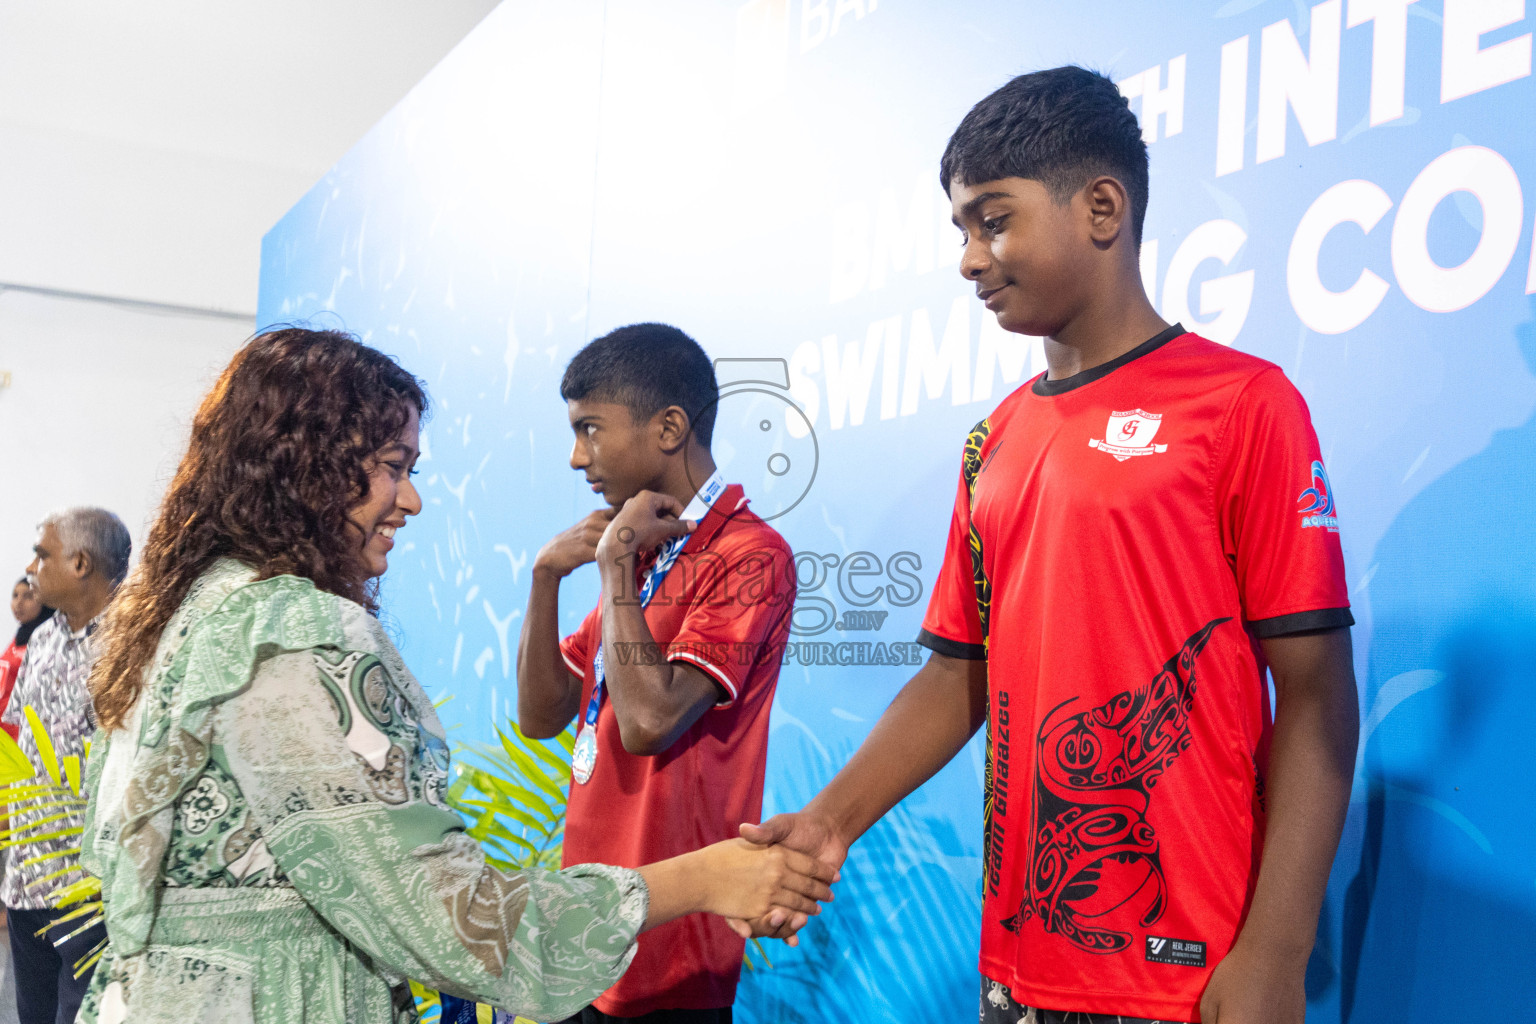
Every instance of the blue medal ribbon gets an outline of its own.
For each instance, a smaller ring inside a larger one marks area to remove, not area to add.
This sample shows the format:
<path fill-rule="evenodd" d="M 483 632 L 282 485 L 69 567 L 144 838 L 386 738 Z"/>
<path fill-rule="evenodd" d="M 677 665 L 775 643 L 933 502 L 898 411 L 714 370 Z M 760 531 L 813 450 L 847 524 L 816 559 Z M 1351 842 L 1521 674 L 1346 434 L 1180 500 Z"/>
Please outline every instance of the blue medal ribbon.
<path fill-rule="evenodd" d="M 583 784 L 590 779 L 597 758 L 596 727 L 605 690 L 605 662 L 603 646 L 600 641 L 594 660 L 595 681 L 572 754 L 573 777 L 578 784 Z M 656 560 L 645 573 L 639 591 L 639 602 L 642 610 L 647 607 L 687 543 L 690 534 L 684 534 L 667 540 L 660 548 Z M 681 518 L 700 521 L 724 490 L 725 485 L 717 470 L 688 504 Z"/>

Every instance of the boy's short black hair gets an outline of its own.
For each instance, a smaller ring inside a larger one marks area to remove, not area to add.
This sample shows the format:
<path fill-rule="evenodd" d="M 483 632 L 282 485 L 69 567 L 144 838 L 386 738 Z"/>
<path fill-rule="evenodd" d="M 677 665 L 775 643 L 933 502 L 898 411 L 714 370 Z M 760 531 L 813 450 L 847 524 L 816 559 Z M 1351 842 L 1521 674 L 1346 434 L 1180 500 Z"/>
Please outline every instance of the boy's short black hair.
<path fill-rule="evenodd" d="M 1133 239 L 1139 246 L 1148 199 L 1148 156 L 1138 121 L 1114 83 L 1103 75 L 1074 65 L 1019 75 L 973 106 L 952 135 L 941 160 L 940 177 L 946 195 L 956 180 L 967 186 L 1010 176 L 1041 181 L 1059 202 L 1066 201 L 1095 175 L 1108 174 L 1123 183 L 1129 196 Z"/>
<path fill-rule="evenodd" d="M 590 399 L 624 405 L 639 422 L 670 406 L 678 406 L 688 414 L 693 435 L 706 449 L 710 446 L 719 395 L 713 363 L 697 342 L 676 327 L 658 323 L 639 323 L 618 328 L 584 346 L 567 365 L 559 390 L 565 401 Z"/>

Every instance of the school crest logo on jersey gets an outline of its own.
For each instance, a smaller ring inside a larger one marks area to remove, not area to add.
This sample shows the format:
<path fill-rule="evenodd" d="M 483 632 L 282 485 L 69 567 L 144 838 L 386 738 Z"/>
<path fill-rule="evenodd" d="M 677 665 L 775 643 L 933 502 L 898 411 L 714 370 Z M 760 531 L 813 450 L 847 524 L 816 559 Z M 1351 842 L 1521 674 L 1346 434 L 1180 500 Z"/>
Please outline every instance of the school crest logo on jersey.
<path fill-rule="evenodd" d="M 1130 411 L 1116 411 L 1111 413 L 1103 440 L 1095 438 L 1089 440 L 1089 446 L 1111 455 L 1118 461 L 1165 452 L 1168 444 L 1152 444 L 1153 440 L 1159 429 L 1162 417 L 1161 413 L 1150 413 L 1138 408 Z"/>

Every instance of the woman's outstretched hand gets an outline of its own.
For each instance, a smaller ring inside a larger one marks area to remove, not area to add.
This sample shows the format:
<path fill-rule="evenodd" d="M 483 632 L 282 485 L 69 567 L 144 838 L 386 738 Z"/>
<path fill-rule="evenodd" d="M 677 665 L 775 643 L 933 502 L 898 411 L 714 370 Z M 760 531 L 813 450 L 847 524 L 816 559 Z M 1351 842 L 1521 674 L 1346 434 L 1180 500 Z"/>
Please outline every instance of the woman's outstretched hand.
<path fill-rule="evenodd" d="M 820 913 L 819 903 L 833 899 L 830 887 L 835 875 L 810 857 L 786 847 L 758 845 L 739 838 L 720 842 L 700 852 L 710 857 L 710 868 L 717 873 L 718 886 L 708 910 L 727 918 L 750 919 L 779 910 L 815 915 Z"/>
<path fill-rule="evenodd" d="M 742 837 L 752 843 L 779 844 L 814 858 L 823 876 L 828 871 L 834 872 L 832 881 L 836 882 L 840 877 L 839 867 L 847 857 L 848 845 L 838 833 L 832 821 L 825 816 L 804 810 L 796 813 L 780 814 L 761 824 L 744 823 L 739 827 Z M 730 918 L 728 922 L 734 931 L 743 938 L 758 937 L 772 937 L 781 939 L 791 946 L 798 945 L 797 932 L 807 924 L 808 914 L 787 912 L 782 908 L 776 908 L 768 914 L 757 918 L 740 919 Z"/>
<path fill-rule="evenodd" d="M 798 915 L 813 916 L 819 913 L 819 903 L 833 899 L 830 887 L 836 873 L 808 856 L 780 845 L 766 846 L 732 838 L 697 851 L 640 868 L 650 891 L 650 908 L 645 927 L 650 928 L 688 913 L 704 911 L 739 920 L 775 919 L 776 928 Z"/>

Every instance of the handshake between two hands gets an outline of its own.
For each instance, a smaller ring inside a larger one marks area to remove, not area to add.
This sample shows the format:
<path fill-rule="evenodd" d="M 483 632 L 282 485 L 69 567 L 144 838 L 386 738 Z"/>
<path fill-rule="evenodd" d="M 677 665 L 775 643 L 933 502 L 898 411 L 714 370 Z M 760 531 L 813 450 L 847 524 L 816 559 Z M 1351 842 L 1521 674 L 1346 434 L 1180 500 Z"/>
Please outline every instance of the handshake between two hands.
<path fill-rule="evenodd" d="M 819 903 L 833 899 L 830 884 L 838 880 L 848 847 L 828 820 L 807 811 L 776 816 L 760 825 L 740 825 L 741 840 L 729 841 L 707 849 L 734 848 L 746 873 L 727 905 L 712 909 L 726 917 L 732 929 L 742 937 L 776 937 L 793 946 L 799 942 L 796 934 L 820 909 Z"/>

